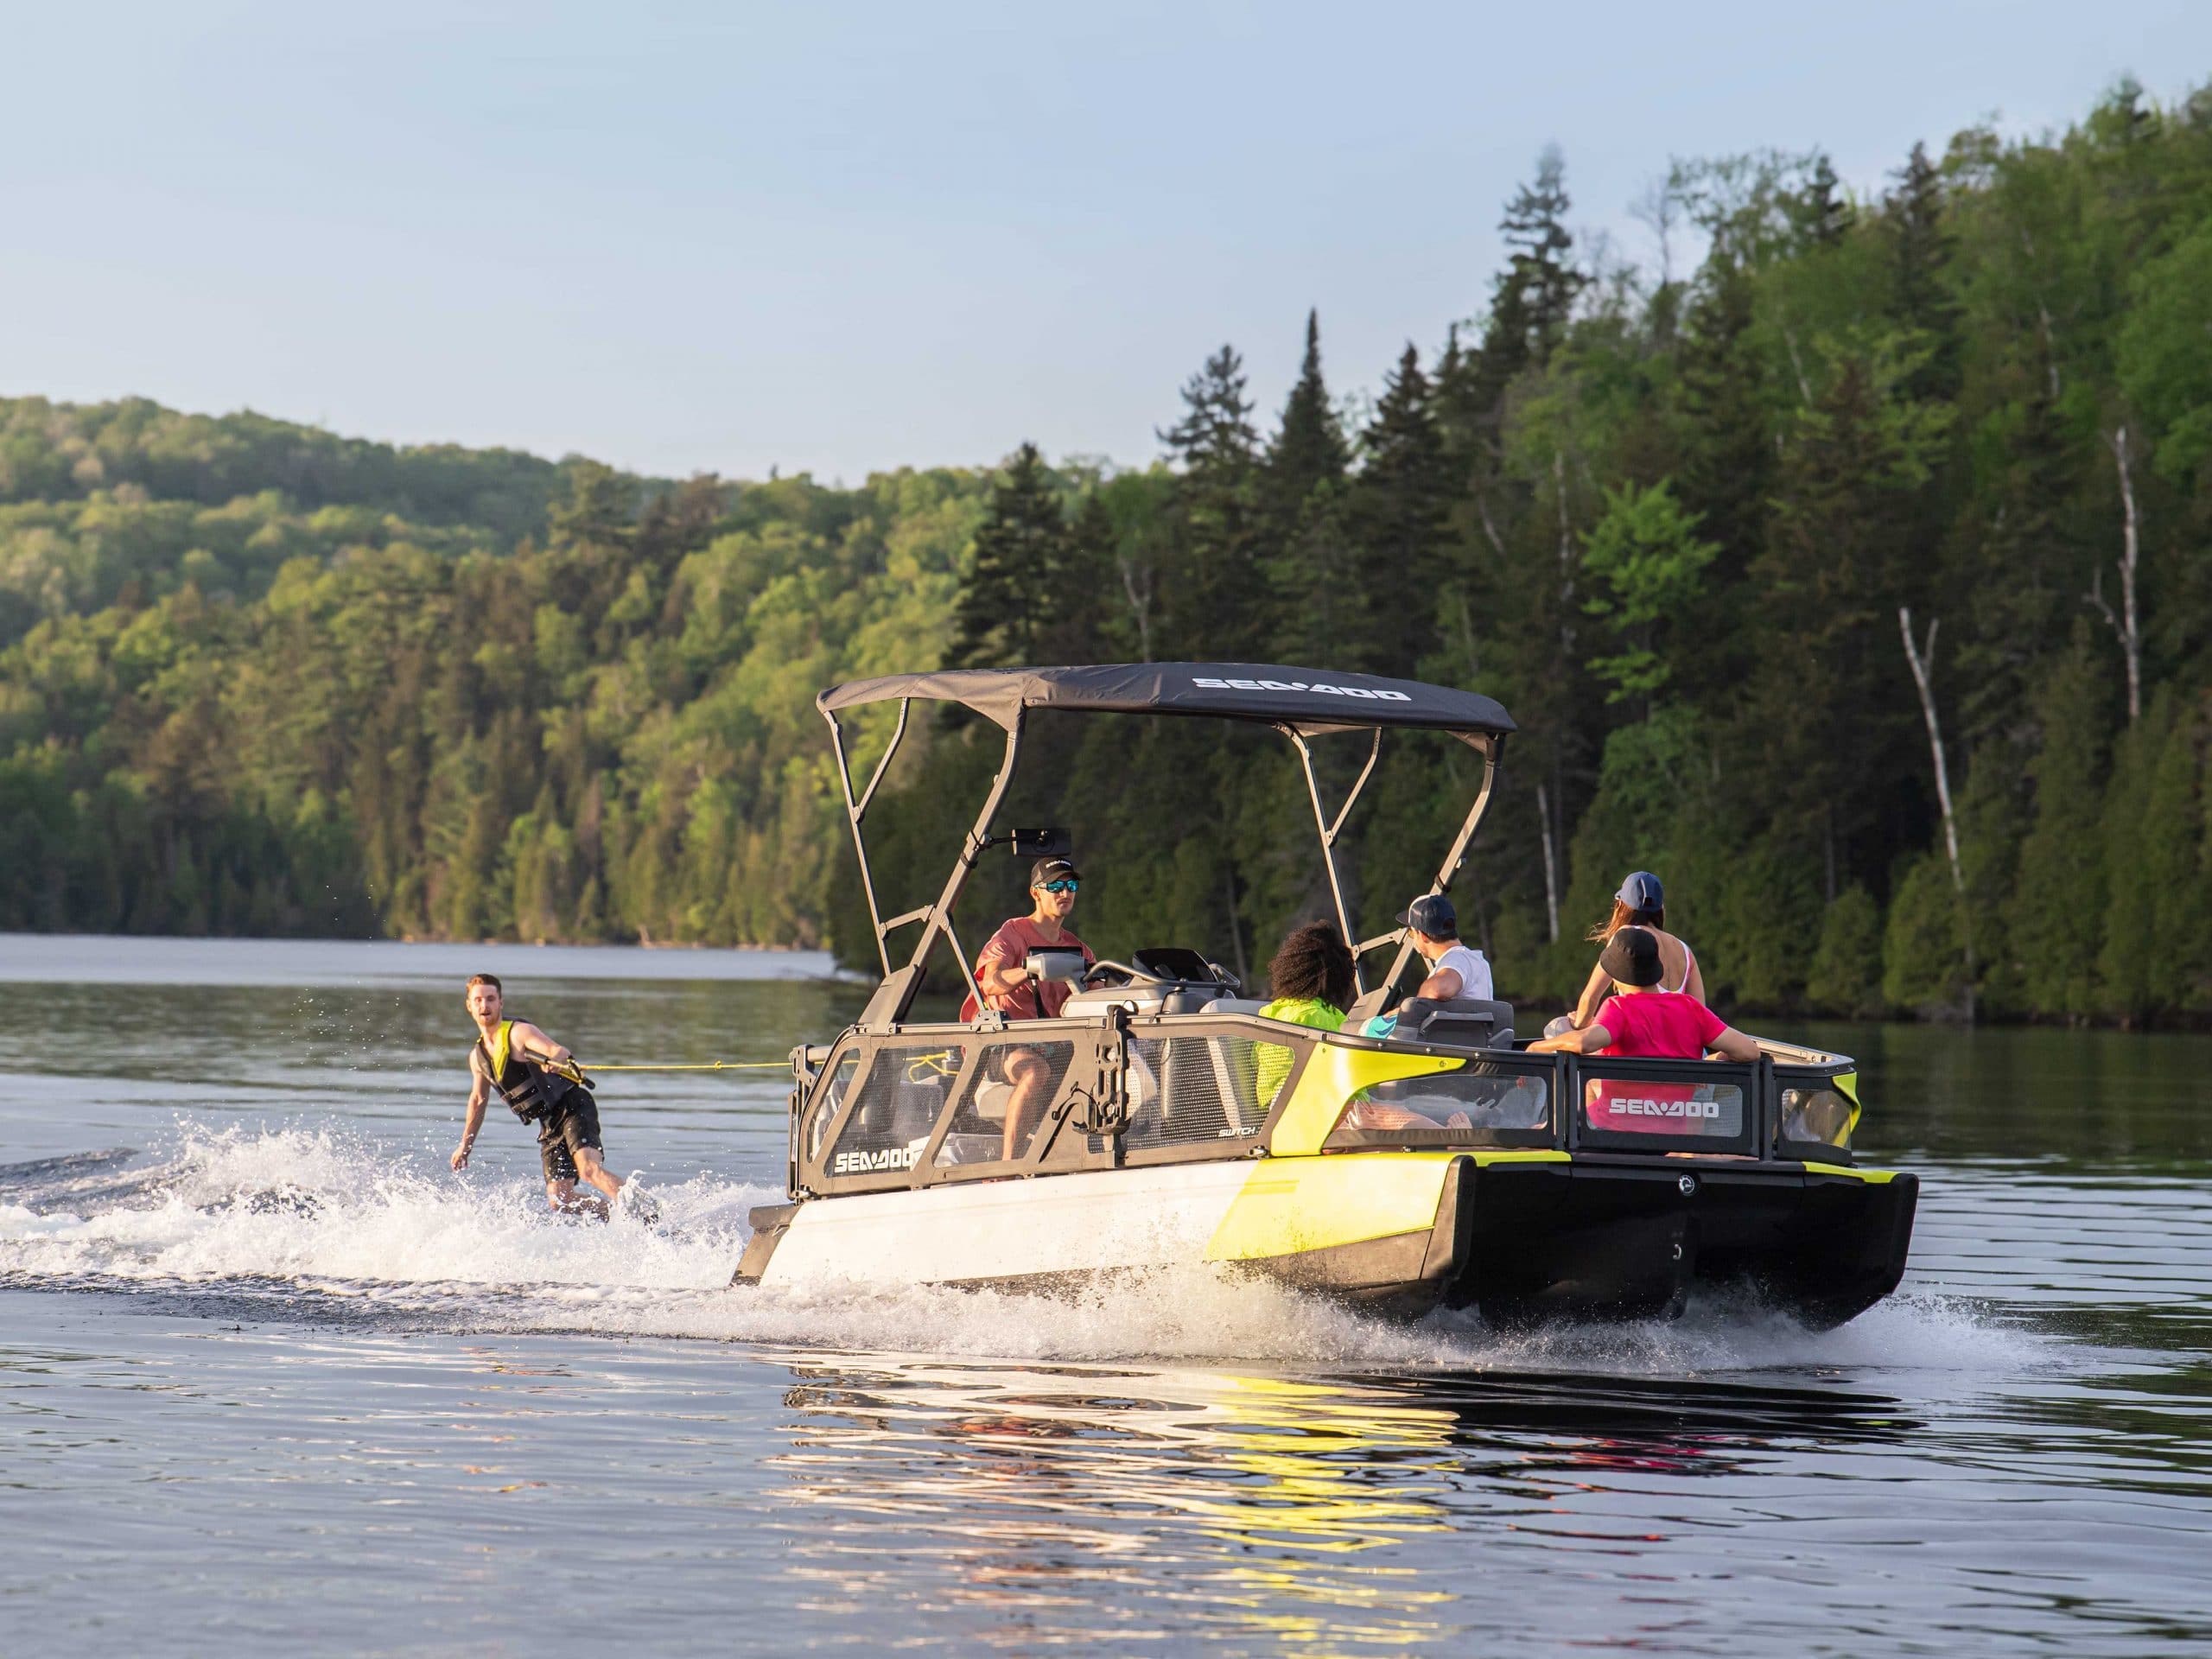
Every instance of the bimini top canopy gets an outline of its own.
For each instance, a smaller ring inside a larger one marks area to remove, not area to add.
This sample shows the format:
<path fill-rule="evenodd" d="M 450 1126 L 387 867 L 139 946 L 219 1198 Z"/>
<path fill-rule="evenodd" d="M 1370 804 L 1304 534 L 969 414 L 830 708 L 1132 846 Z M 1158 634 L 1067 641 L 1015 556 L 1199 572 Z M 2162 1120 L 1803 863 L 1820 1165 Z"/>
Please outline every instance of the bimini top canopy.
<path fill-rule="evenodd" d="M 988 671 L 963 670 L 892 676 L 833 686 L 817 699 L 823 713 L 878 702 L 910 699 L 959 702 L 1012 732 L 1022 710 L 1033 708 L 1161 715 L 1195 715 L 1262 721 L 1309 735 L 1330 732 L 1388 728 L 1503 735 L 1517 728 L 1502 705 L 1487 696 L 1408 680 L 1267 664 L 1177 662 Z"/>

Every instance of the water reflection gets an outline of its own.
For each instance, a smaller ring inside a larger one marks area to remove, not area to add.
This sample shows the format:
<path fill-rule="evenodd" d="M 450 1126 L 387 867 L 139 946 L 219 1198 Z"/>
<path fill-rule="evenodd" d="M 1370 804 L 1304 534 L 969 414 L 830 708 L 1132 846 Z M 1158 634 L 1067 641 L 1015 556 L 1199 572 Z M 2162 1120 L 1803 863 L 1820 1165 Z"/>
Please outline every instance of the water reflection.
<path fill-rule="evenodd" d="M 794 1535 L 790 1569 L 817 1586 L 817 1611 L 849 1613 L 864 1599 L 991 1611 L 994 1643 L 1136 1638 L 1156 1630 L 1328 1647 L 1426 1646 L 1451 1637 L 1481 1599 L 1469 1552 L 1527 1536 L 1634 1546 L 1605 1512 L 1649 1479 L 1735 1476 L 1785 1440 L 1891 1440 L 1918 1427 L 1886 1397 L 1837 1391 L 1473 1375 L 1302 1379 L 1223 1370 L 956 1364 L 874 1354 L 791 1360 L 789 1448 L 772 1459 L 784 1513 L 769 1522 Z"/>

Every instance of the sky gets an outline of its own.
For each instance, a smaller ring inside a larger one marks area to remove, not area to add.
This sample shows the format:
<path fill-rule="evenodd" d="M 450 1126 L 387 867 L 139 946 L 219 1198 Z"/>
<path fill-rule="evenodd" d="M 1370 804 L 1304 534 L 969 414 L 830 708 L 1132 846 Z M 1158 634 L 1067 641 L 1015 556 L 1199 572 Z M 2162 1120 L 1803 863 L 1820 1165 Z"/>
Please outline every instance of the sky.
<path fill-rule="evenodd" d="M 1853 190 L 1878 194 L 1911 147 L 1985 119 L 2015 135 L 2064 127 L 2126 72 L 2166 101 L 2212 78 L 2212 4 L 2196 0 L 1857 0 L 1854 4 L 1336 3 L 562 5 L 84 3 L 13 17 L 0 59 L 0 393 L 83 401 L 138 394 L 193 410 L 255 410 L 360 436 L 584 454 L 656 474 L 813 473 L 850 482 L 898 465 L 991 464 L 1027 438 L 1053 454 L 1150 461 L 1185 379 L 1224 341 L 1242 350 L 1263 414 L 1280 408 L 1315 307 L 1332 389 L 1372 391 L 1409 340 L 1432 353 L 1452 322 L 1479 314 L 1500 261 L 1499 210 L 1548 143 L 1562 147 L 1579 228 L 1647 263 L 1656 251 L 1630 206 L 1674 157 L 1822 147 Z"/>

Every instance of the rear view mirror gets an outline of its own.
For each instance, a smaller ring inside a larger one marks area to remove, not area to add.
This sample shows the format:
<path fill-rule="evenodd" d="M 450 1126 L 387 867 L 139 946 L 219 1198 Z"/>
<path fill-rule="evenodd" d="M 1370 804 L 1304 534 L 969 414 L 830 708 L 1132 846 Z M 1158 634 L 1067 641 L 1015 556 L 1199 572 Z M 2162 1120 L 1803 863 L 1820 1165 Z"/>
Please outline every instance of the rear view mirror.
<path fill-rule="evenodd" d="M 1087 967 L 1081 950 L 1033 948 L 1026 953 L 1025 967 L 1029 977 L 1035 982 L 1079 982 Z"/>
<path fill-rule="evenodd" d="M 1072 841 L 1071 831 L 1065 828 L 1034 828 L 1013 830 L 1008 838 L 1013 854 L 1017 859 L 1032 860 L 1051 857 L 1068 857 L 1071 855 Z"/>

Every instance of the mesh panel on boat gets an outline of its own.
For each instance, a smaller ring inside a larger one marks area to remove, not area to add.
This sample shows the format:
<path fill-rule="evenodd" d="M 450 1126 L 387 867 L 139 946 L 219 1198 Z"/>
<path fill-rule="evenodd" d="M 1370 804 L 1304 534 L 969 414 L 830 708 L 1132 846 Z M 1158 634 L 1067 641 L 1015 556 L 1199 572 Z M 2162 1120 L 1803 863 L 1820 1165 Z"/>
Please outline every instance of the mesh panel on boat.
<path fill-rule="evenodd" d="M 851 1085 L 858 1067 L 859 1050 L 849 1047 L 836 1058 L 828 1085 L 815 1103 L 808 1125 L 805 1154 L 810 1160 L 819 1156 L 824 1139 Z"/>
<path fill-rule="evenodd" d="M 854 1109 L 829 1160 L 830 1175 L 851 1175 L 912 1168 L 946 1103 L 948 1092 L 959 1070 L 960 1049 L 942 1045 L 917 1045 L 877 1049 L 855 1088 Z"/>
<path fill-rule="evenodd" d="M 1123 1144 L 1129 1150 L 1181 1146 L 1256 1135 L 1265 1116 L 1265 1104 L 1257 1099 L 1255 1042 L 1248 1038 L 1182 1036 L 1160 1039 L 1135 1039 L 1129 1043 L 1127 1086 L 1130 1112 Z"/>
<path fill-rule="evenodd" d="M 1071 1040 L 1001 1046 L 988 1052 L 974 1071 L 969 1087 L 963 1094 L 934 1162 L 938 1167 L 1000 1160 L 1004 1155 L 1005 1120 L 1022 1071 L 1040 1063 L 1045 1071 L 1043 1084 L 1034 1087 L 1032 1107 L 1024 1116 L 1012 1157 L 1024 1157 L 1071 1064 L 1076 1046 Z"/>

